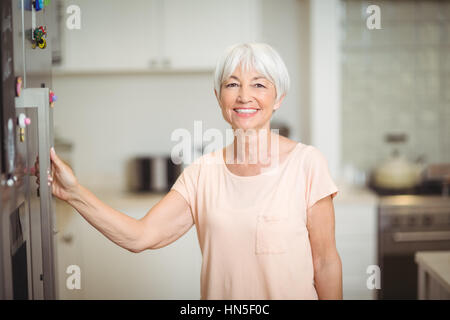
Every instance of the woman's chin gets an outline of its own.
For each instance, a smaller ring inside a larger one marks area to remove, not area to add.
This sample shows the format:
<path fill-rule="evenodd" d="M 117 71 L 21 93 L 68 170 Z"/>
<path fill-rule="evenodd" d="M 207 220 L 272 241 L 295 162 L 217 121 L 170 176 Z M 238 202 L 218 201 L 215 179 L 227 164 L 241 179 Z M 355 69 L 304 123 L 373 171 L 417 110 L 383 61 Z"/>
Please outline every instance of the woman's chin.
<path fill-rule="evenodd" d="M 243 131 L 250 130 L 256 130 L 254 131 L 261 130 L 259 129 L 266 127 L 262 124 L 258 123 L 253 123 L 247 122 L 249 123 L 243 123 L 236 122 L 232 123 L 232 128 L 235 130 L 245 130 Z"/>

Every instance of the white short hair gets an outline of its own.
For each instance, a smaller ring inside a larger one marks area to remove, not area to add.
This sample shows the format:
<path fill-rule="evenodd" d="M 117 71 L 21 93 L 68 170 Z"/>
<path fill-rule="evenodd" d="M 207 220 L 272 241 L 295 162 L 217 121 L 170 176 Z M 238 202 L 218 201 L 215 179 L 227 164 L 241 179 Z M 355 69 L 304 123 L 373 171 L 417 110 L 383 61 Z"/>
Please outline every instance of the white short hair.
<path fill-rule="evenodd" d="M 253 68 L 258 72 L 263 75 L 274 84 L 276 91 L 276 103 L 281 97 L 288 92 L 290 85 L 290 80 L 288 72 L 284 62 L 276 50 L 269 45 L 264 43 L 239 43 L 228 47 L 218 61 L 216 66 L 214 78 L 214 87 L 219 97 L 221 92 L 221 87 L 224 81 L 228 79 L 239 65 L 242 64 L 243 71 L 247 71 Z"/>

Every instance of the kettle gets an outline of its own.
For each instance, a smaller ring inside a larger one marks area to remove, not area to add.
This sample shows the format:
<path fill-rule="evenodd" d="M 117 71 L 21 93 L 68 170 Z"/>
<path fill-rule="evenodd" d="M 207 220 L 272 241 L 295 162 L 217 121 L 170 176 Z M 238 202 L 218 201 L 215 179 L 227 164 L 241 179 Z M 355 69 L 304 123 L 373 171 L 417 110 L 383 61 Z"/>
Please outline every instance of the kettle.
<path fill-rule="evenodd" d="M 378 188 L 385 189 L 392 189 L 397 190 L 414 188 L 421 184 L 422 178 L 423 166 L 420 162 L 416 163 L 410 161 L 395 148 L 389 158 L 382 162 L 382 164 L 375 169 L 373 173 L 373 185 Z M 386 141 L 392 143 L 403 142 L 407 139 L 405 134 L 388 134 L 386 137 Z"/>
<path fill-rule="evenodd" d="M 379 188 L 390 189 L 407 189 L 416 187 L 421 183 L 422 177 L 422 165 L 410 162 L 404 156 L 399 154 L 398 150 L 394 150 L 394 151 L 390 158 L 386 160 L 377 168 L 375 170 L 373 178 L 374 185 Z"/>

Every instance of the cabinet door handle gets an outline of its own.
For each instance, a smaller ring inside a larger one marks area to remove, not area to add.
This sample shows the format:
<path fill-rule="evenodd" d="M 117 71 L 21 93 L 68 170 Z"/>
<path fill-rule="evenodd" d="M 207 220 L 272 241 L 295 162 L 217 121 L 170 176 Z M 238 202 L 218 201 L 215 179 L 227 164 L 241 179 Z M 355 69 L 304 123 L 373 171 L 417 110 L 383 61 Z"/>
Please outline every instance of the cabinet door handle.
<path fill-rule="evenodd" d="M 421 232 L 396 232 L 392 234 L 393 242 L 407 242 L 430 241 L 446 241 L 450 240 L 450 231 L 425 231 Z"/>

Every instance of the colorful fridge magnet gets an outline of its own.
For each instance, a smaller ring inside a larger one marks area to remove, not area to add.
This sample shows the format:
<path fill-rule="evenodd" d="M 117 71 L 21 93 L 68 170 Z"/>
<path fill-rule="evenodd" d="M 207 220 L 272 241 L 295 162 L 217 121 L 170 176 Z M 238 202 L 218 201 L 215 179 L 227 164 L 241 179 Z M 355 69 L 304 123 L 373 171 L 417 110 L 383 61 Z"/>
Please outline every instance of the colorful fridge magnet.
<path fill-rule="evenodd" d="M 50 108 L 51 107 L 53 108 L 54 107 L 54 103 L 57 99 L 57 97 L 54 93 L 54 92 L 50 90 L 49 95 Z"/>
<path fill-rule="evenodd" d="M 44 8 L 44 0 L 34 0 L 34 6 L 36 11 L 39 11 Z"/>
<path fill-rule="evenodd" d="M 47 34 L 46 31 L 46 27 L 40 26 L 39 27 L 34 29 L 33 32 L 33 41 L 32 45 L 33 49 L 37 47 L 35 46 L 39 46 L 39 48 L 44 49 L 46 46 L 46 40 L 45 38 Z"/>
<path fill-rule="evenodd" d="M 23 81 L 21 76 L 17 76 L 19 77 L 16 77 L 16 97 L 20 97 L 21 92 L 22 88 Z"/>
<path fill-rule="evenodd" d="M 23 5 L 25 10 L 30 11 L 34 9 L 36 11 L 40 11 L 41 9 L 45 9 L 46 6 L 50 5 L 51 1 L 52 0 L 26 0 Z"/>

